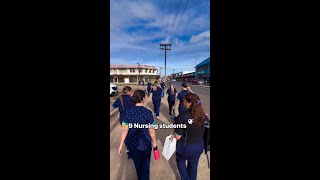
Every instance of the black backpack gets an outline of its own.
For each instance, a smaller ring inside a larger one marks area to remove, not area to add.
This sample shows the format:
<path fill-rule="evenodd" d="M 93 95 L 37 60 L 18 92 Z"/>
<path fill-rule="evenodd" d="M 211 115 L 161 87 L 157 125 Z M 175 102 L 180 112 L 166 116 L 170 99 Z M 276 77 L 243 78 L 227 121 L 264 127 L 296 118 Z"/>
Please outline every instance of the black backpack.
<path fill-rule="evenodd" d="M 204 123 L 205 130 L 203 138 L 204 140 L 204 151 L 207 157 L 208 164 L 208 168 L 210 169 L 210 165 L 209 158 L 207 152 L 210 151 L 210 121 L 207 117 Z"/>

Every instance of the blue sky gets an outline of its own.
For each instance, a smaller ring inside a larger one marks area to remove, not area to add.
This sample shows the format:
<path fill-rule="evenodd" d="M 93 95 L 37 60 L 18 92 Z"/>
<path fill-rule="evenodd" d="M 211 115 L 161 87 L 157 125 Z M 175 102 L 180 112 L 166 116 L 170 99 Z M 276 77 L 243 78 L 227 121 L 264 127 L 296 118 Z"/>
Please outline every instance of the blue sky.
<path fill-rule="evenodd" d="M 135 64 L 137 63 L 156 66 L 158 68 L 162 67 L 162 76 L 164 73 L 164 51 L 160 49 L 160 43 L 171 43 L 171 51 L 167 51 L 167 74 L 171 74 L 175 68 L 174 72 L 194 70 L 194 66 L 210 56 L 210 0 L 111 0 L 110 5 L 110 64 Z"/>

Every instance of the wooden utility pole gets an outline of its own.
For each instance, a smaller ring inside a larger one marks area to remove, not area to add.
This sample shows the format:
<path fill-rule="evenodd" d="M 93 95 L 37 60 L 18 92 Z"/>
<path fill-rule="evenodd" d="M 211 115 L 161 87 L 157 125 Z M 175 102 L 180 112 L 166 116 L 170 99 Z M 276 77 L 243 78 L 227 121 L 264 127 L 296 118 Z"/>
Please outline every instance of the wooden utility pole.
<path fill-rule="evenodd" d="M 166 79 L 166 52 L 167 50 L 171 50 L 172 49 L 168 49 L 167 46 L 171 47 L 171 44 L 160 44 L 160 49 L 163 50 L 164 50 L 165 54 L 165 66 L 164 67 L 165 71 L 164 75 L 165 77 L 165 81 Z M 162 48 L 163 47 L 165 48 Z"/>

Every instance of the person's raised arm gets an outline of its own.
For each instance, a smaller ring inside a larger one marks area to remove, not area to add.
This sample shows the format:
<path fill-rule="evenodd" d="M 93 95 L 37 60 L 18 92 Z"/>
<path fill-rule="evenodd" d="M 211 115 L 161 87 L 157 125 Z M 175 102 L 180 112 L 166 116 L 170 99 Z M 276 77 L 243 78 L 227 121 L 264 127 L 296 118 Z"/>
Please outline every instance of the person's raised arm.
<path fill-rule="evenodd" d="M 187 88 L 191 93 L 194 93 L 191 89 L 189 85 Z"/>

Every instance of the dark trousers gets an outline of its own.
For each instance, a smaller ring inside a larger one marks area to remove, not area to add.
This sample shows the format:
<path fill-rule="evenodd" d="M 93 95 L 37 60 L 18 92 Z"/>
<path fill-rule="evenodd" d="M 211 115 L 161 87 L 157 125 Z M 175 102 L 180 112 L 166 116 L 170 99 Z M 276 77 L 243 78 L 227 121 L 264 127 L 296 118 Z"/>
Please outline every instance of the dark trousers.
<path fill-rule="evenodd" d="M 173 110 L 174 112 L 174 109 L 172 108 L 175 103 L 175 101 L 170 101 L 168 100 L 169 107 L 169 111 L 171 115 Z"/>
<path fill-rule="evenodd" d="M 138 180 L 149 180 L 150 178 L 150 163 L 151 151 L 147 152 L 137 151 L 135 152 L 129 152 L 131 157 L 134 162 L 138 178 Z"/>
<path fill-rule="evenodd" d="M 197 178 L 197 169 L 199 160 L 202 153 L 203 144 L 201 144 L 193 146 L 188 147 L 188 146 L 181 145 L 181 143 L 177 143 L 176 160 L 177 166 L 180 174 L 181 180 L 196 180 Z M 187 167 L 186 165 L 186 161 L 188 161 Z"/>
<path fill-rule="evenodd" d="M 156 116 L 159 116 L 160 112 L 160 108 L 161 100 L 159 101 L 153 101 L 154 109 L 155 114 L 156 112 Z"/>

